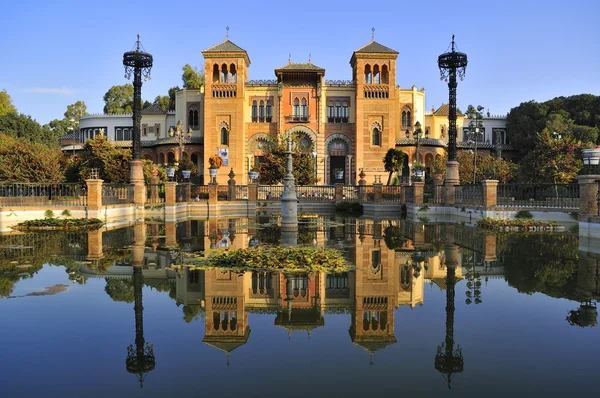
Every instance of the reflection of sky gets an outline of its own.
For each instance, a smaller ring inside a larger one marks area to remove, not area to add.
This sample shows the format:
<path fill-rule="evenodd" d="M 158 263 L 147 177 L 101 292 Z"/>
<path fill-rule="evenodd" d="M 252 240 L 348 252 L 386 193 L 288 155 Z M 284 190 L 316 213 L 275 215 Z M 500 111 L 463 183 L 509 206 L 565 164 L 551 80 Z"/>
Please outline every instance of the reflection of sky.
<path fill-rule="evenodd" d="M 136 378 L 125 371 L 126 347 L 135 342 L 133 304 L 115 302 L 104 292 L 105 280 L 89 278 L 86 285 L 71 284 L 63 267 L 45 267 L 36 276 L 17 283 L 14 295 L 26 294 L 59 283 L 71 285 L 67 291 L 53 296 L 0 300 L 2 353 L 0 379 L 6 397 L 36 396 L 60 397 L 151 396 L 232 395 L 304 397 L 308 396 L 373 396 L 374 390 L 386 396 L 412 393 L 457 394 L 464 396 L 536 395 L 591 391 L 595 384 L 594 371 L 600 351 L 600 328 L 571 327 L 565 320 L 568 310 L 576 308 L 577 303 L 538 294 L 530 295 L 520 294 L 501 279 L 492 279 L 481 288 L 483 304 L 466 306 L 465 301 L 466 281 L 460 281 L 456 287 L 455 341 L 461 346 L 465 363 L 464 372 L 455 376 L 449 393 L 444 378 L 433 368 L 436 348 L 445 338 L 445 293 L 436 286 L 425 285 L 424 305 L 414 309 L 404 306 L 395 311 L 395 335 L 398 342 L 374 354 L 374 366 L 369 366 L 369 353 L 352 343 L 348 332 L 351 315 L 325 315 L 325 326 L 313 330 L 310 341 L 306 332 L 293 332 L 290 341 L 286 329 L 274 326 L 275 315 L 249 314 L 250 336 L 248 342 L 231 353 L 231 366 L 227 367 L 224 353 L 202 343 L 204 332 L 203 319 L 185 324 L 182 311 L 166 293 L 144 288 L 144 328 L 146 341 L 153 344 L 157 362 L 156 369 L 147 375 L 143 391 L 139 389 Z"/>

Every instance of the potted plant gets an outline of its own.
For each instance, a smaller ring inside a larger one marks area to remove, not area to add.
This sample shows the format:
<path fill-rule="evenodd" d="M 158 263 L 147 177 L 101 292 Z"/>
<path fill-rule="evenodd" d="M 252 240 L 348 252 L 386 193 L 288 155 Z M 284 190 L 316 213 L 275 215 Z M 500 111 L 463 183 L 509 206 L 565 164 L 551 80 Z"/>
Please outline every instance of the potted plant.
<path fill-rule="evenodd" d="M 334 173 L 336 181 L 343 181 L 344 171 L 344 170 L 340 168 L 336 168 L 335 170 L 334 168 Z"/>
<path fill-rule="evenodd" d="M 413 164 L 413 168 L 416 182 L 417 181 L 422 181 L 424 177 L 425 166 L 421 163 L 420 162 L 416 162 Z"/>
<path fill-rule="evenodd" d="M 255 181 L 257 180 L 259 176 L 259 172 L 257 167 L 255 166 L 257 165 L 254 165 L 250 168 L 249 173 L 249 179 L 253 181 Z"/>
<path fill-rule="evenodd" d="M 218 169 L 222 166 L 223 162 L 223 160 L 220 156 L 216 155 L 214 155 L 209 158 L 209 174 L 211 178 L 214 181 L 218 173 Z"/>
<path fill-rule="evenodd" d="M 166 173 L 169 180 L 172 181 L 175 177 L 175 175 L 177 168 L 175 165 L 171 164 L 170 164 L 166 166 Z"/>

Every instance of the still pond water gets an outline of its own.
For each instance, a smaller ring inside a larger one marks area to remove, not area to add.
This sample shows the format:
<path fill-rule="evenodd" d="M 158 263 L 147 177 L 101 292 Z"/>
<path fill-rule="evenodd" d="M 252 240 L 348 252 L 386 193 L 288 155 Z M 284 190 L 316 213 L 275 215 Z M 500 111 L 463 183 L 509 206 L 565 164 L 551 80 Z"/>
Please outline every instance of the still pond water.
<path fill-rule="evenodd" d="M 302 224 L 296 239 L 298 245 L 335 248 L 357 269 L 346 273 L 283 274 L 272 272 L 232 272 L 223 269 L 195 270 L 178 267 L 182 252 L 200 252 L 281 244 L 282 235 L 273 219 L 189 220 L 176 223 L 149 222 L 110 230 L 85 233 L 44 233 L 0 236 L 0 342 L 0 387 L 4 397 L 269 396 L 446 396 L 563 396 L 567 394 L 596 395 L 600 348 L 600 330 L 596 324 L 600 275 L 597 257 L 578 250 L 578 238 L 570 234 L 497 235 L 463 225 L 418 224 L 399 220 L 315 219 Z"/>

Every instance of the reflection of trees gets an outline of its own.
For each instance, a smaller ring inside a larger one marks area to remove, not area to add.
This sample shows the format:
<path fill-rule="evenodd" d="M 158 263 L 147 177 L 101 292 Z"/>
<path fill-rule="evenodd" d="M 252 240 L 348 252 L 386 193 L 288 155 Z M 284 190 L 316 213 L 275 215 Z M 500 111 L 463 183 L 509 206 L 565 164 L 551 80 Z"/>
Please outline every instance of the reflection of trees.
<path fill-rule="evenodd" d="M 521 292 L 528 293 L 540 292 L 553 297 L 561 297 L 575 299 L 575 289 L 577 282 L 578 256 L 578 242 L 577 237 L 566 235 L 544 234 L 511 234 L 498 236 L 498 245 L 499 251 L 504 259 L 506 281 Z"/>
<path fill-rule="evenodd" d="M 281 245 L 281 229 L 279 225 L 266 225 L 260 227 L 257 231 L 256 237 L 257 237 L 261 245 Z M 298 240 L 297 244 L 301 246 L 312 245 L 314 240 L 316 239 L 316 229 L 315 224 L 301 222 L 298 226 Z"/>
<path fill-rule="evenodd" d="M 384 240 L 388 249 L 393 250 L 397 250 L 402 249 L 407 240 L 407 238 L 403 236 L 401 229 L 397 226 L 390 225 L 384 229 Z"/>
<path fill-rule="evenodd" d="M 106 278 L 105 292 L 110 296 L 112 300 L 118 302 L 133 303 L 135 298 L 133 280 L 128 278 L 127 279 L 115 278 Z"/>
<path fill-rule="evenodd" d="M 186 323 L 190 323 L 195 320 L 199 319 L 203 319 L 205 317 L 205 313 L 200 305 L 184 305 L 183 308 L 183 318 Z"/>

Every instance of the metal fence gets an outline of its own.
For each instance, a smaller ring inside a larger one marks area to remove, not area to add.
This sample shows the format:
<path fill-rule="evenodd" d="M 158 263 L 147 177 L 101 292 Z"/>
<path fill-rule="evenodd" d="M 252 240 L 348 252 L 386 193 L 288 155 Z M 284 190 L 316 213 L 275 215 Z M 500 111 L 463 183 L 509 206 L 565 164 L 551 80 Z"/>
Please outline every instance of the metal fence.
<path fill-rule="evenodd" d="M 128 204 L 133 203 L 134 193 L 134 186 L 127 184 L 102 184 L 102 205 L 124 204 Z"/>
<path fill-rule="evenodd" d="M 410 204 L 414 203 L 414 191 L 413 186 L 405 186 L 405 203 L 409 203 Z"/>
<path fill-rule="evenodd" d="M 473 185 L 455 185 L 455 204 L 460 205 L 458 204 L 473 206 L 483 206 L 483 186 L 480 184 Z"/>
<path fill-rule="evenodd" d="M 374 188 L 373 185 L 364 185 L 360 186 L 356 186 L 357 190 L 358 201 L 362 203 L 365 203 L 374 202 L 375 196 Z"/>
<path fill-rule="evenodd" d="M 209 186 L 205 185 L 192 185 L 191 188 L 191 194 L 190 198 L 192 202 L 208 201 L 209 197 Z"/>
<path fill-rule="evenodd" d="M 234 190 L 234 196 L 231 200 L 248 200 L 248 186 L 246 185 L 235 185 Z"/>
<path fill-rule="evenodd" d="M 177 203 L 182 202 L 186 202 L 187 200 L 187 184 L 178 184 L 176 187 L 176 201 Z M 191 196 L 190 194 L 190 198 L 191 200 Z"/>
<path fill-rule="evenodd" d="M 0 183 L 0 204 L 3 206 L 59 206 L 63 207 L 78 206 L 87 206 L 87 196 L 85 183 L 58 183 L 54 184 L 28 183 Z"/>
<path fill-rule="evenodd" d="M 296 188 L 297 196 L 299 201 L 329 202 L 335 201 L 335 186 L 297 186 Z"/>
<path fill-rule="evenodd" d="M 400 186 L 388 186 L 384 185 L 383 187 L 382 185 L 382 202 L 395 202 L 393 203 L 401 202 L 402 197 L 401 195 L 402 191 L 402 187 Z"/>
<path fill-rule="evenodd" d="M 497 206 L 508 208 L 548 208 L 579 209 L 579 184 L 499 184 L 497 190 Z"/>
<path fill-rule="evenodd" d="M 147 192 L 146 201 L 149 204 L 161 204 L 165 202 L 165 188 L 164 184 L 150 184 L 146 186 L 146 194 Z"/>

